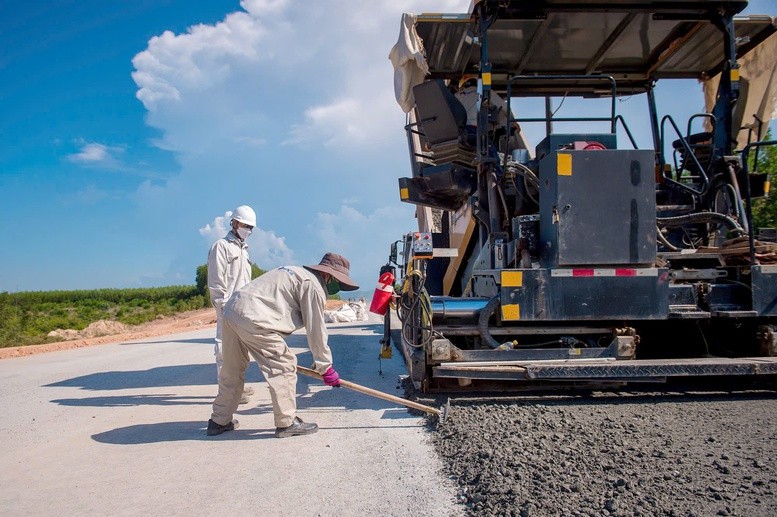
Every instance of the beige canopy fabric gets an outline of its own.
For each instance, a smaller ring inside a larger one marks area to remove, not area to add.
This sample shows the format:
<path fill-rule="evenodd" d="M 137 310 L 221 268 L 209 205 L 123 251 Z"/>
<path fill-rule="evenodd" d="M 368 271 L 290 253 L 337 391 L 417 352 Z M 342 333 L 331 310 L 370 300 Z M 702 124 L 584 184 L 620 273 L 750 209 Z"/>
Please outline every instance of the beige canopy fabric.
<path fill-rule="evenodd" d="M 391 50 L 389 56 L 394 69 L 394 87 L 396 100 L 405 113 L 409 112 L 415 104 L 412 88 L 424 81 L 425 76 L 429 74 L 429 69 L 425 57 L 423 43 L 416 31 L 415 25 L 417 17 L 413 14 L 403 13 L 398 41 Z"/>
<path fill-rule="evenodd" d="M 777 118 L 777 34 L 773 34 L 757 47 L 738 60 L 740 67 L 740 94 L 735 113 L 733 136 L 737 142 L 737 147 L 741 150 L 748 142 L 748 135 L 752 127 L 751 142 L 764 137 L 770 120 Z M 704 82 L 705 103 L 707 112 L 711 111 L 716 98 L 720 74 Z M 762 134 L 758 135 L 758 124 L 754 114 L 763 121 Z"/>

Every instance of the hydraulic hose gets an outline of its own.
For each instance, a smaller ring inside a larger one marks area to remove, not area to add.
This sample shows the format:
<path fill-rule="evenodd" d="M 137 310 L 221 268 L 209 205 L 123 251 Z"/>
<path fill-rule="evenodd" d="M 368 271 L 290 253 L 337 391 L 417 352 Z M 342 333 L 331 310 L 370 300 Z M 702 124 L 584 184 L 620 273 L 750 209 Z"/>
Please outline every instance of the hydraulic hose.
<path fill-rule="evenodd" d="M 490 299 L 484 308 L 480 312 L 478 319 L 478 323 L 477 327 L 481 338 L 490 348 L 495 349 L 499 347 L 501 344 L 492 337 L 489 331 L 489 321 L 496 309 L 501 303 L 501 297 L 498 295 Z"/>
<path fill-rule="evenodd" d="M 714 212 L 701 212 L 697 213 L 689 214 L 679 216 L 667 217 L 660 217 L 655 220 L 659 226 L 673 227 L 682 226 L 686 224 L 707 223 L 718 223 L 727 225 L 733 231 L 741 234 L 745 232 L 738 222 L 732 218 L 726 215 Z"/>
<path fill-rule="evenodd" d="M 735 202 L 738 214 L 742 222 L 742 227 L 745 232 L 749 232 L 749 222 L 744 214 L 745 214 L 744 206 L 740 191 L 736 174 L 733 164 L 729 163 L 727 168 L 729 175 L 730 182 L 729 186 L 732 187 Z M 749 181 L 749 178 L 744 178 L 748 181 Z"/>
<path fill-rule="evenodd" d="M 662 245 L 670 251 L 675 252 L 679 251 L 681 249 L 671 244 L 661 232 L 660 228 L 657 228 L 657 238 Z"/>

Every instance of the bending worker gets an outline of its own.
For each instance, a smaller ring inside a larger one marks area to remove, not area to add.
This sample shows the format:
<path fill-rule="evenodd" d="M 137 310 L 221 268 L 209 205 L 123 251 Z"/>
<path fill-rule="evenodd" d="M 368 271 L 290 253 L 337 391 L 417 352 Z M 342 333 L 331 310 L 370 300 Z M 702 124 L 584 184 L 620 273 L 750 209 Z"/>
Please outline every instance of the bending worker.
<path fill-rule="evenodd" d="M 254 210 L 245 204 L 236 208 L 231 217 L 231 231 L 223 238 L 215 242 L 211 248 L 208 255 L 207 270 L 208 276 L 207 282 L 212 304 L 216 311 L 217 321 L 214 351 L 217 369 L 217 379 L 220 378 L 223 361 L 222 350 L 222 315 L 224 306 L 234 292 L 251 282 L 251 267 L 246 240 L 256 225 L 256 216 Z M 245 388 L 240 400 L 240 404 L 249 402 L 248 397 L 254 393 L 253 388 Z"/>
<path fill-rule="evenodd" d="M 314 433 L 318 428 L 317 424 L 303 422 L 296 414 L 296 357 L 284 341 L 287 336 L 304 326 L 314 362 L 314 369 L 323 375 L 324 382 L 330 386 L 339 386 L 339 376 L 333 368 L 324 316 L 325 302 L 328 294 L 359 289 L 357 284 L 349 277 L 349 261 L 336 253 L 326 253 L 318 265 L 300 267 L 284 266 L 268 272 L 252 281 L 233 295 L 224 307 L 223 356 L 224 360 L 219 381 L 219 392 L 213 404 L 213 413 L 208 423 L 207 434 L 213 436 L 237 428 L 237 421 L 233 419 L 244 386 L 245 372 L 249 363 L 249 355 L 256 360 L 268 384 L 274 412 L 275 436 L 280 438 Z"/>

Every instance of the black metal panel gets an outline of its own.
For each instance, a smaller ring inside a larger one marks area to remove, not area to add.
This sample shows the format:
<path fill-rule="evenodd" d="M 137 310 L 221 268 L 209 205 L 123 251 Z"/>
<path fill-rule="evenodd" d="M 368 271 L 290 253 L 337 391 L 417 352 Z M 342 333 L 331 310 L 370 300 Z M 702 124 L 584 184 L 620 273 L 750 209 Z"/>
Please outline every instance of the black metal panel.
<path fill-rule="evenodd" d="M 550 309 L 554 319 L 574 319 L 591 320 L 614 319 L 642 320 L 665 319 L 668 315 L 668 283 L 665 275 L 660 274 L 656 276 L 613 277 L 551 277 L 554 295 L 551 299 Z"/>
<path fill-rule="evenodd" d="M 729 283 L 723 284 L 710 284 L 709 288 L 708 299 L 709 310 L 713 312 L 738 311 L 749 310 L 751 306 L 751 299 L 750 290 L 746 285 Z"/>
<path fill-rule="evenodd" d="M 763 265 L 761 266 L 753 266 L 751 270 L 752 276 L 752 307 L 760 316 L 777 316 L 777 266 L 773 265 Z"/>
<path fill-rule="evenodd" d="M 669 304 L 670 306 L 693 307 L 698 307 L 698 298 L 697 291 L 693 285 L 689 284 L 670 284 L 668 290 Z"/>
<path fill-rule="evenodd" d="M 656 257 L 656 228 L 655 183 L 653 167 L 654 153 L 648 150 L 572 150 L 551 153 L 540 160 L 540 232 L 543 249 L 543 266 L 550 268 L 561 266 L 590 265 L 628 265 L 653 264 Z"/>
<path fill-rule="evenodd" d="M 550 299 L 554 294 L 551 287 L 549 271 L 542 269 L 538 270 L 522 270 L 522 285 L 518 287 L 501 285 L 501 304 L 503 308 L 512 305 L 518 305 L 519 321 L 544 321 L 553 319 L 550 308 Z"/>
<path fill-rule="evenodd" d="M 442 165 L 422 168 L 419 172 L 420 176 L 413 178 L 399 178 L 400 195 L 402 200 L 410 203 L 453 211 L 457 210 L 466 203 L 476 187 L 476 170 L 452 163 Z"/>
<path fill-rule="evenodd" d="M 413 92 L 419 117 L 419 124 L 426 140 L 431 144 L 454 140 L 458 140 L 460 132 L 466 124 L 467 114 L 465 108 L 441 80 L 434 80 L 419 84 L 413 88 Z"/>
<path fill-rule="evenodd" d="M 502 307 L 518 304 L 519 321 L 561 321 L 570 320 L 593 321 L 620 320 L 654 320 L 667 318 L 669 311 L 669 286 L 665 270 L 658 270 L 656 276 L 552 276 L 549 270 L 523 270 L 522 287 L 502 286 L 501 295 Z"/>

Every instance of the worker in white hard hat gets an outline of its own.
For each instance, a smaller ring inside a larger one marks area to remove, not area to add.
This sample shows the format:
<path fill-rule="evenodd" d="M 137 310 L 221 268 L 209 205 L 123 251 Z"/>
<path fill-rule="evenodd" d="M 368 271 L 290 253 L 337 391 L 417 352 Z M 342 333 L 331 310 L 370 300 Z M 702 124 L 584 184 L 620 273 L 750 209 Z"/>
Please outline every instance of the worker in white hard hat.
<path fill-rule="evenodd" d="M 326 253 L 318 265 L 300 267 L 288 266 L 277 268 L 255 279 L 234 294 L 224 307 L 223 348 L 224 361 L 219 382 L 219 392 L 213 404 L 213 411 L 207 427 L 207 434 L 213 436 L 237 428 L 237 421 L 233 419 L 244 384 L 245 372 L 249 363 L 249 356 L 256 360 L 268 384 L 272 401 L 276 436 L 280 438 L 315 433 L 319 427 L 314 423 L 304 422 L 296 415 L 297 358 L 284 341 L 287 336 L 304 326 L 314 362 L 313 368 L 322 375 L 325 383 L 330 386 L 339 386 L 339 374 L 334 370 L 332 354 L 328 344 L 328 334 L 324 318 L 324 311 L 327 294 L 332 295 L 340 291 L 353 291 L 359 287 L 349 276 L 350 265 L 347 259 L 335 253 Z"/>
<path fill-rule="evenodd" d="M 212 304 L 215 309 L 217 317 L 215 344 L 214 348 L 218 380 L 223 365 L 222 342 L 222 320 L 223 308 L 233 293 L 250 282 L 252 273 L 246 241 L 256 225 L 256 216 L 254 210 L 245 204 L 237 207 L 231 215 L 231 229 L 225 237 L 215 242 L 209 251 L 207 267 L 208 277 L 208 287 Z M 241 396 L 240 403 L 247 403 L 254 390 L 248 386 Z"/>

